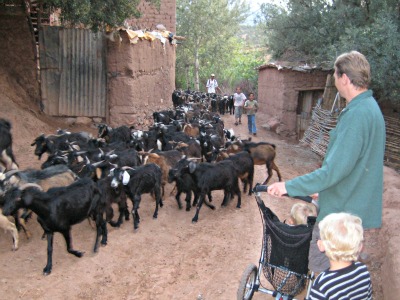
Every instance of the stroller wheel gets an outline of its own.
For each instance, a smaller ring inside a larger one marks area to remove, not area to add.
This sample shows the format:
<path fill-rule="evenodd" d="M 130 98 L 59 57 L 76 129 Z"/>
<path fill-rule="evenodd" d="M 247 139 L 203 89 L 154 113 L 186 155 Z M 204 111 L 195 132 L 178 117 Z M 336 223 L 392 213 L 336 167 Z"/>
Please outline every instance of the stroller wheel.
<path fill-rule="evenodd" d="M 246 269 L 241 278 L 241 279 L 237 293 L 237 299 L 240 300 L 245 300 L 252 299 L 253 295 L 255 291 L 255 286 L 257 275 L 257 268 L 254 264 L 250 264 Z"/>

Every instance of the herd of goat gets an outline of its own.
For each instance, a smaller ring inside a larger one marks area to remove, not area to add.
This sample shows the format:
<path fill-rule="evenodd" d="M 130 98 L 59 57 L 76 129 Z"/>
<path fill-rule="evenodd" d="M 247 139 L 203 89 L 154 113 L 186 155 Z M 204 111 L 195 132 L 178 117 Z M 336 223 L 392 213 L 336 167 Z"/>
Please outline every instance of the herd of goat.
<path fill-rule="evenodd" d="M 182 208 L 180 197 L 182 193 L 186 194 L 186 210 L 197 207 L 192 222 L 197 222 L 202 203 L 214 210 L 211 191 L 224 190 L 223 207 L 236 195 L 238 199 L 237 208 L 241 207 L 241 191 L 239 187 L 239 179 L 244 183 L 243 191 L 252 194 L 254 165 L 266 165 L 268 176 L 263 184 L 268 182 L 274 169 L 281 181 L 281 175 L 274 161 L 276 154 L 275 145 L 265 142 L 256 143 L 235 137 L 234 131 L 225 129 L 220 115 L 229 111 L 229 98 L 189 91 L 174 91 L 172 95 L 173 109 L 153 113 L 154 124 L 145 131 L 126 126 L 112 128 L 106 124 L 99 124 L 97 138 L 86 132 L 69 132 L 61 129 L 55 134 L 38 136 L 31 145 L 40 160 L 45 153 L 47 158 L 42 164 L 40 170 L 32 169 L 20 170 L 12 150 L 11 123 L 0 118 L 0 227 L 11 233 L 13 240 L 13 249 L 18 250 L 18 230 L 22 228 L 28 239 L 30 234 L 26 224 L 27 218 L 34 213 L 44 231 L 43 238 L 47 238 L 47 263 L 42 273 L 50 275 L 52 267 L 53 234 L 57 231 L 64 236 L 68 252 L 78 257 L 82 257 L 82 252 L 72 249 L 71 226 L 88 218 L 95 222 L 96 232 L 95 253 L 101 245 L 107 245 L 107 223 L 117 228 L 132 215 L 134 230 L 138 228 L 140 220 L 139 209 L 142 194 L 150 193 L 155 200 L 155 210 L 152 218 L 157 218 L 159 208 L 163 206 L 166 183 L 175 183 L 177 207 Z M 114 220 L 113 204 L 118 208 L 118 218 Z M 128 210 L 127 198 L 132 202 L 132 211 Z M 6 216 L 14 216 L 13 223 Z"/>

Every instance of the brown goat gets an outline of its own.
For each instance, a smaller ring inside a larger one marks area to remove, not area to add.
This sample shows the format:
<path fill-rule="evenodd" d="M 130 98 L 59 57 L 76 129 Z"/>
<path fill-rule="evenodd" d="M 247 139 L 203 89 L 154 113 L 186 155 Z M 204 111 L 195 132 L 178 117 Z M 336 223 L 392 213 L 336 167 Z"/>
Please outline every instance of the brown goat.
<path fill-rule="evenodd" d="M 276 147 L 274 144 L 263 142 L 256 143 L 248 141 L 238 141 L 231 144 L 227 146 L 227 153 L 237 153 L 241 151 L 245 151 L 249 152 L 254 162 L 254 165 L 266 165 L 268 176 L 262 184 L 265 185 L 268 183 L 272 176 L 272 170 L 275 170 L 278 176 L 279 181 L 282 181 L 282 177 L 280 173 L 279 169 L 275 163 L 274 160 L 276 156 Z"/>
<path fill-rule="evenodd" d="M 199 137 L 200 133 L 200 130 L 198 125 L 192 124 L 189 123 L 184 126 L 182 131 L 189 136 L 196 138 Z"/>
<path fill-rule="evenodd" d="M 162 185 L 162 196 L 164 196 L 165 185 L 167 184 L 168 180 L 168 174 L 170 169 L 174 167 L 177 162 L 182 158 L 182 153 L 177 150 L 169 150 L 167 151 L 161 151 L 156 153 L 144 152 L 139 152 L 139 154 L 144 156 L 144 164 L 148 164 L 153 163 L 157 165 L 161 168 L 162 174 L 161 187 Z"/>

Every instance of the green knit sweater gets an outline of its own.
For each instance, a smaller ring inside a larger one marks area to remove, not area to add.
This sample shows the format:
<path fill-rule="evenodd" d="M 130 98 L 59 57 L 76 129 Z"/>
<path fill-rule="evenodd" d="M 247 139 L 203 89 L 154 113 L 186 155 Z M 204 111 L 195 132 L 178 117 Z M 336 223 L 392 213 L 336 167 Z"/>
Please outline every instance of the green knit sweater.
<path fill-rule="evenodd" d="M 357 215 L 362 219 L 364 228 L 381 228 L 382 220 L 383 168 L 385 141 L 385 123 L 380 109 L 372 95 L 372 91 L 368 90 L 354 98 L 340 114 L 336 128 L 330 131 L 330 139 L 327 151 L 321 168 L 310 173 L 293 179 L 286 182 L 286 188 L 290 196 L 305 196 L 319 191 L 319 200 L 320 210 L 317 221 L 322 220 L 326 215 L 336 212 L 347 212 Z"/>

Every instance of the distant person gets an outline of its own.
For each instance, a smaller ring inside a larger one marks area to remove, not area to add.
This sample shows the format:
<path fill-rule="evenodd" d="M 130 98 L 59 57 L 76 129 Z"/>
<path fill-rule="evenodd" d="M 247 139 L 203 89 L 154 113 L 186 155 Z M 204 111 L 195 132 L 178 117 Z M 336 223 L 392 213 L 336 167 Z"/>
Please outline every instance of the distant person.
<path fill-rule="evenodd" d="M 319 224 L 320 234 L 320 239 L 317 244 L 321 252 L 324 252 L 329 260 L 330 264 L 329 268 L 318 275 L 312 285 L 310 293 L 309 300 L 317 300 L 321 299 L 328 300 L 351 299 L 366 300 L 372 299 L 372 287 L 370 275 L 366 266 L 357 260 L 362 248 L 363 242 L 363 231 L 362 222 L 360 218 L 347 213 L 335 213 L 327 215 Z"/>
<path fill-rule="evenodd" d="M 234 100 L 234 111 L 235 121 L 235 125 L 242 124 L 241 122 L 241 118 L 243 113 L 243 107 L 246 100 L 247 99 L 245 95 L 241 92 L 241 88 L 237 86 L 236 91 L 233 96 Z"/>
<path fill-rule="evenodd" d="M 215 74 L 211 74 L 210 78 L 207 81 L 206 88 L 208 93 L 216 93 L 216 89 L 217 90 L 221 92 L 220 88 L 218 87 L 218 83 L 216 79 L 215 78 Z"/>
<path fill-rule="evenodd" d="M 272 183 L 268 188 L 268 193 L 272 195 L 281 196 L 287 193 L 290 196 L 303 196 L 319 193 L 319 214 L 317 218 L 317 223 L 330 213 L 347 212 L 357 215 L 361 218 L 365 231 L 365 258 L 368 253 L 369 242 L 375 241 L 382 223 L 383 165 L 385 145 L 385 124 L 381 110 L 368 87 L 371 79 L 370 66 L 364 55 L 356 51 L 339 55 L 334 64 L 334 71 L 335 85 L 341 96 L 346 99 L 347 105 L 340 114 L 336 127 L 330 131 L 329 144 L 321 167 L 311 173 L 283 182 Z M 319 227 L 314 225 L 313 236 L 310 244 L 309 269 L 318 273 L 329 267 L 329 260 L 318 250 L 317 243 L 319 236 Z"/>
<path fill-rule="evenodd" d="M 248 121 L 248 126 L 249 134 L 252 135 L 256 136 L 257 132 L 256 123 L 256 113 L 258 109 L 258 103 L 256 99 L 255 101 L 254 93 L 249 93 L 249 98 L 246 102 L 245 100 L 244 108 L 247 115 Z"/>
<path fill-rule="evenodd" d="M 307 221 L 308 217 L 316 217 L 317 215 L 316 208 L 313 204 L 303 203 L 296 203 L 291 207 L 290 217 L 287 222 L 287 224 L 292 225 L 307 225 Z"/>

